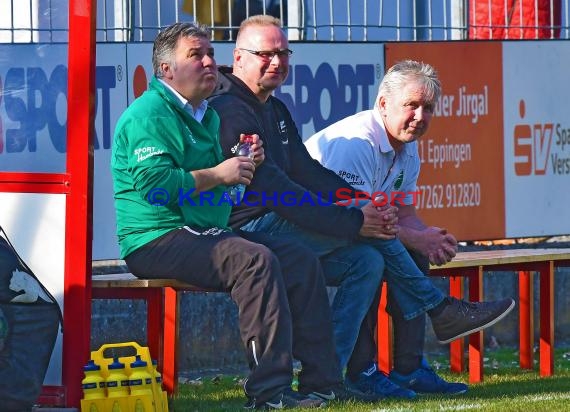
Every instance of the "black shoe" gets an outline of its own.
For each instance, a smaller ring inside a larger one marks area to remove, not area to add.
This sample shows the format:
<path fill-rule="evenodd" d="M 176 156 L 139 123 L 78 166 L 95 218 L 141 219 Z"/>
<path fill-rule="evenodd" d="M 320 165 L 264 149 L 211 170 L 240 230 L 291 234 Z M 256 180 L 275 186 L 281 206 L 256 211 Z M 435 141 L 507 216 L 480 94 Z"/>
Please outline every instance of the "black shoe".
<path fill-rule="evenodd" d="M 445 344 L 459 338 L 481 330 L 494 324 L 506 316 L 514 307 L 515 303 L 513 299 L 509 298 L 498 301 L 486 302 L 468 302 L 451 297 L 448 297 L 449 303 L 440 314 L 431 318 L 433 329 L 437 338 L 441 344 Z"/>
<path fill-rule="evenodd" d="M 331 389 L 324 391 L 313 391 L 305 395 L 313 399 L 320 399 L 326 401 L 351 401 L 371 403 L 379 401 L 385 398 L 385 396 L 375 393 L 365 393 L 355 388 L 351 388 L 343 384 L 339 384 L 339 385 Z"/>
<path fill-rule="evenodd" d="M 266 410 L 273 410 L 297 408 L 302 409 L 325 407 L 326 403 L 322 398 L 315 399 L 301 394 L 289 388 L 288 389 L 269 400 L 260 404 L 256 404 L 255 399 L 250 399 L 244 407 L 245 409 Z"/>

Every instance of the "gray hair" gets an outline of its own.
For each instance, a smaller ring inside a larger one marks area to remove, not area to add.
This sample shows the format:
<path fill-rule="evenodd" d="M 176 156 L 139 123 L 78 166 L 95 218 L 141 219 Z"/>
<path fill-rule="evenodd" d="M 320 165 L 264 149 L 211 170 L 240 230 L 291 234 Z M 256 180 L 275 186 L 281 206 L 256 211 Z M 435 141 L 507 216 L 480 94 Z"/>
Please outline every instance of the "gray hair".
<path fill-rule="evenodd" d="M 165 62 L 173 64 L 173 57 L 178 41 L 182 37 L 197 37 L 209 39 L 210 35 L 210 32 L 207 26 L 191 22 L 178 22 L 169 26 L 159 33 L 154 42 L 152 60 L 154 75 L 158 78 L 164 77 L 160 65 Z"/>
<path fill-rule="evenodd" d="M 423 85 L 425 89 L 427 101 L 435 104 L 441 93 L 441 83 L 438 77 L 437 71 L 429 64 L 412 60 L 405 60 L 396 63 L 387 71 L 381 82 L 376 102 L 378 102 L 381 96 L 388 97 L 392 97 L 401 91 L 408 82 L 415 81 Z"/>

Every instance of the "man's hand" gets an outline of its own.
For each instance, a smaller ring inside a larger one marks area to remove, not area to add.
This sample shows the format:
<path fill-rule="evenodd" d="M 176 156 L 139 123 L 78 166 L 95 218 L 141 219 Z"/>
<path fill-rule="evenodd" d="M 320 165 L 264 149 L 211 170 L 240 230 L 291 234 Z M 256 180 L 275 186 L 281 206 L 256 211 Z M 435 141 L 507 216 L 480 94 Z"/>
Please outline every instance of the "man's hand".
<path fill-rule="evenodd" d="M 398 216 L 398 208 L 390 205 L 386 205 L 381 207 L 377 207 L 377 210 L 380 212 L 383 223 L 383 234 L 397 236 L 400 230 L 400 226 L 398 224 L 399 219 Z"/>
<path fill-rule="evenodd" d="M 453 235 L 448 233 L 446 229 L 435 227 L 428 227 L 417 217 L 415 206 L 410 205 L 400 206 L 398 216 L 401 227 L 400 238 L 405 246 L 423 255 L 428 258 L 431 264 L 439 266 L 451 261 L 456 255 L 458 248 L 457 241 Z"/>
<path fill-rule="evenodd" d="M 241 183 L 247 185 L 251 183 L 255 169 L 255 164 L 253 160 L 245 156 L 237 156 L 226 160 L 214 167 L 206 169 L 202 169 L 190 171 L 195 181 L 196 192 L 203 192 L 221 184 L 229 186 Z"/>
<path fill-rule="evenodd" d="M 265 159 L 263 146 L 263 142 L 257 134 L 248 135 L 244 134 L 240 134 L 240 143 L 244 141 L 245 136 L 251 136 L 253 141 L 251 147 L 252 153 L 253 155 L 251 156 L 254 162 L 256 167 L 260 165 Z"/>
<path fill-rule="evenodd" d="M 361 209 L 364 216 L 363 224 L 359 232 L 360 236 L 384 239 L 391 239 L 395 238 L 399 230 L 397 223 L 397 208 L 392 206 L 376 207 L 371 201 Z"/>
<path fill-rule="evenodd" d="M 421 240 L 419 244 L 422 248 L 421 253 L 428 257 L 431 264 L 439 266 L 451 261 L 456 255 L 458 248 L 457 240 L 455 238 L 452 234 L 448 233 L 446 229 L 435 227 L 428 227 L 421 232 Z"/>
<path fill-rule="evenodd" d="M 239 156 L 227 159 L 213 168 L 219 183 L 219 184 L 230 185 L 240 184 L 250 185 L 255 169 L 255 161 L 244 156 Z"/>

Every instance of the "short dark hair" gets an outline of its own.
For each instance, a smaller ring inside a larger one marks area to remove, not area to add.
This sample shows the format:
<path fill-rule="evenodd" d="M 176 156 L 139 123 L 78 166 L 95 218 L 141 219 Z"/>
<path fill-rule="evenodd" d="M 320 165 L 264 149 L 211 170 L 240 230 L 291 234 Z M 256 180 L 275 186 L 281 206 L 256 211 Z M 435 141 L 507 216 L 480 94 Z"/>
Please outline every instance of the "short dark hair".
<path fill-rule="evenodd" d="M 209 39 L 210 35 L 210 31 L 207 26 L 198 23 L 190 22 L 178 22 L 167 27 L 159 33 L 154 42 L 152 60 L 154 75 L 158 78 L 164 77 L 160 66 L 162 62 L 172 62 L 172 58 L 178 41 L 181 37 L 197 37 Z"/>

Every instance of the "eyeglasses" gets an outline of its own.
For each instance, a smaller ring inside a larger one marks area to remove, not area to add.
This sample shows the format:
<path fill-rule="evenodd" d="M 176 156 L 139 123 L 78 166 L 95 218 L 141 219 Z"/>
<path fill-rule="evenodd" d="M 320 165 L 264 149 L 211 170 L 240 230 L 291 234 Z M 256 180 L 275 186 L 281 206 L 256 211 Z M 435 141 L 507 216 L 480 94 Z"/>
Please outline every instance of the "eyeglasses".
<path fill-rule="evenodd" d="M 294 52 L 287 48 L 287 49 L 260 51 L 252 50 L 243 48 L 239 48 L 239 50 L 242 50 L 252 54 L 266 61 L 271 61 L 276 55 L 280 58 L 285 58 L 290 56 Z"/>

